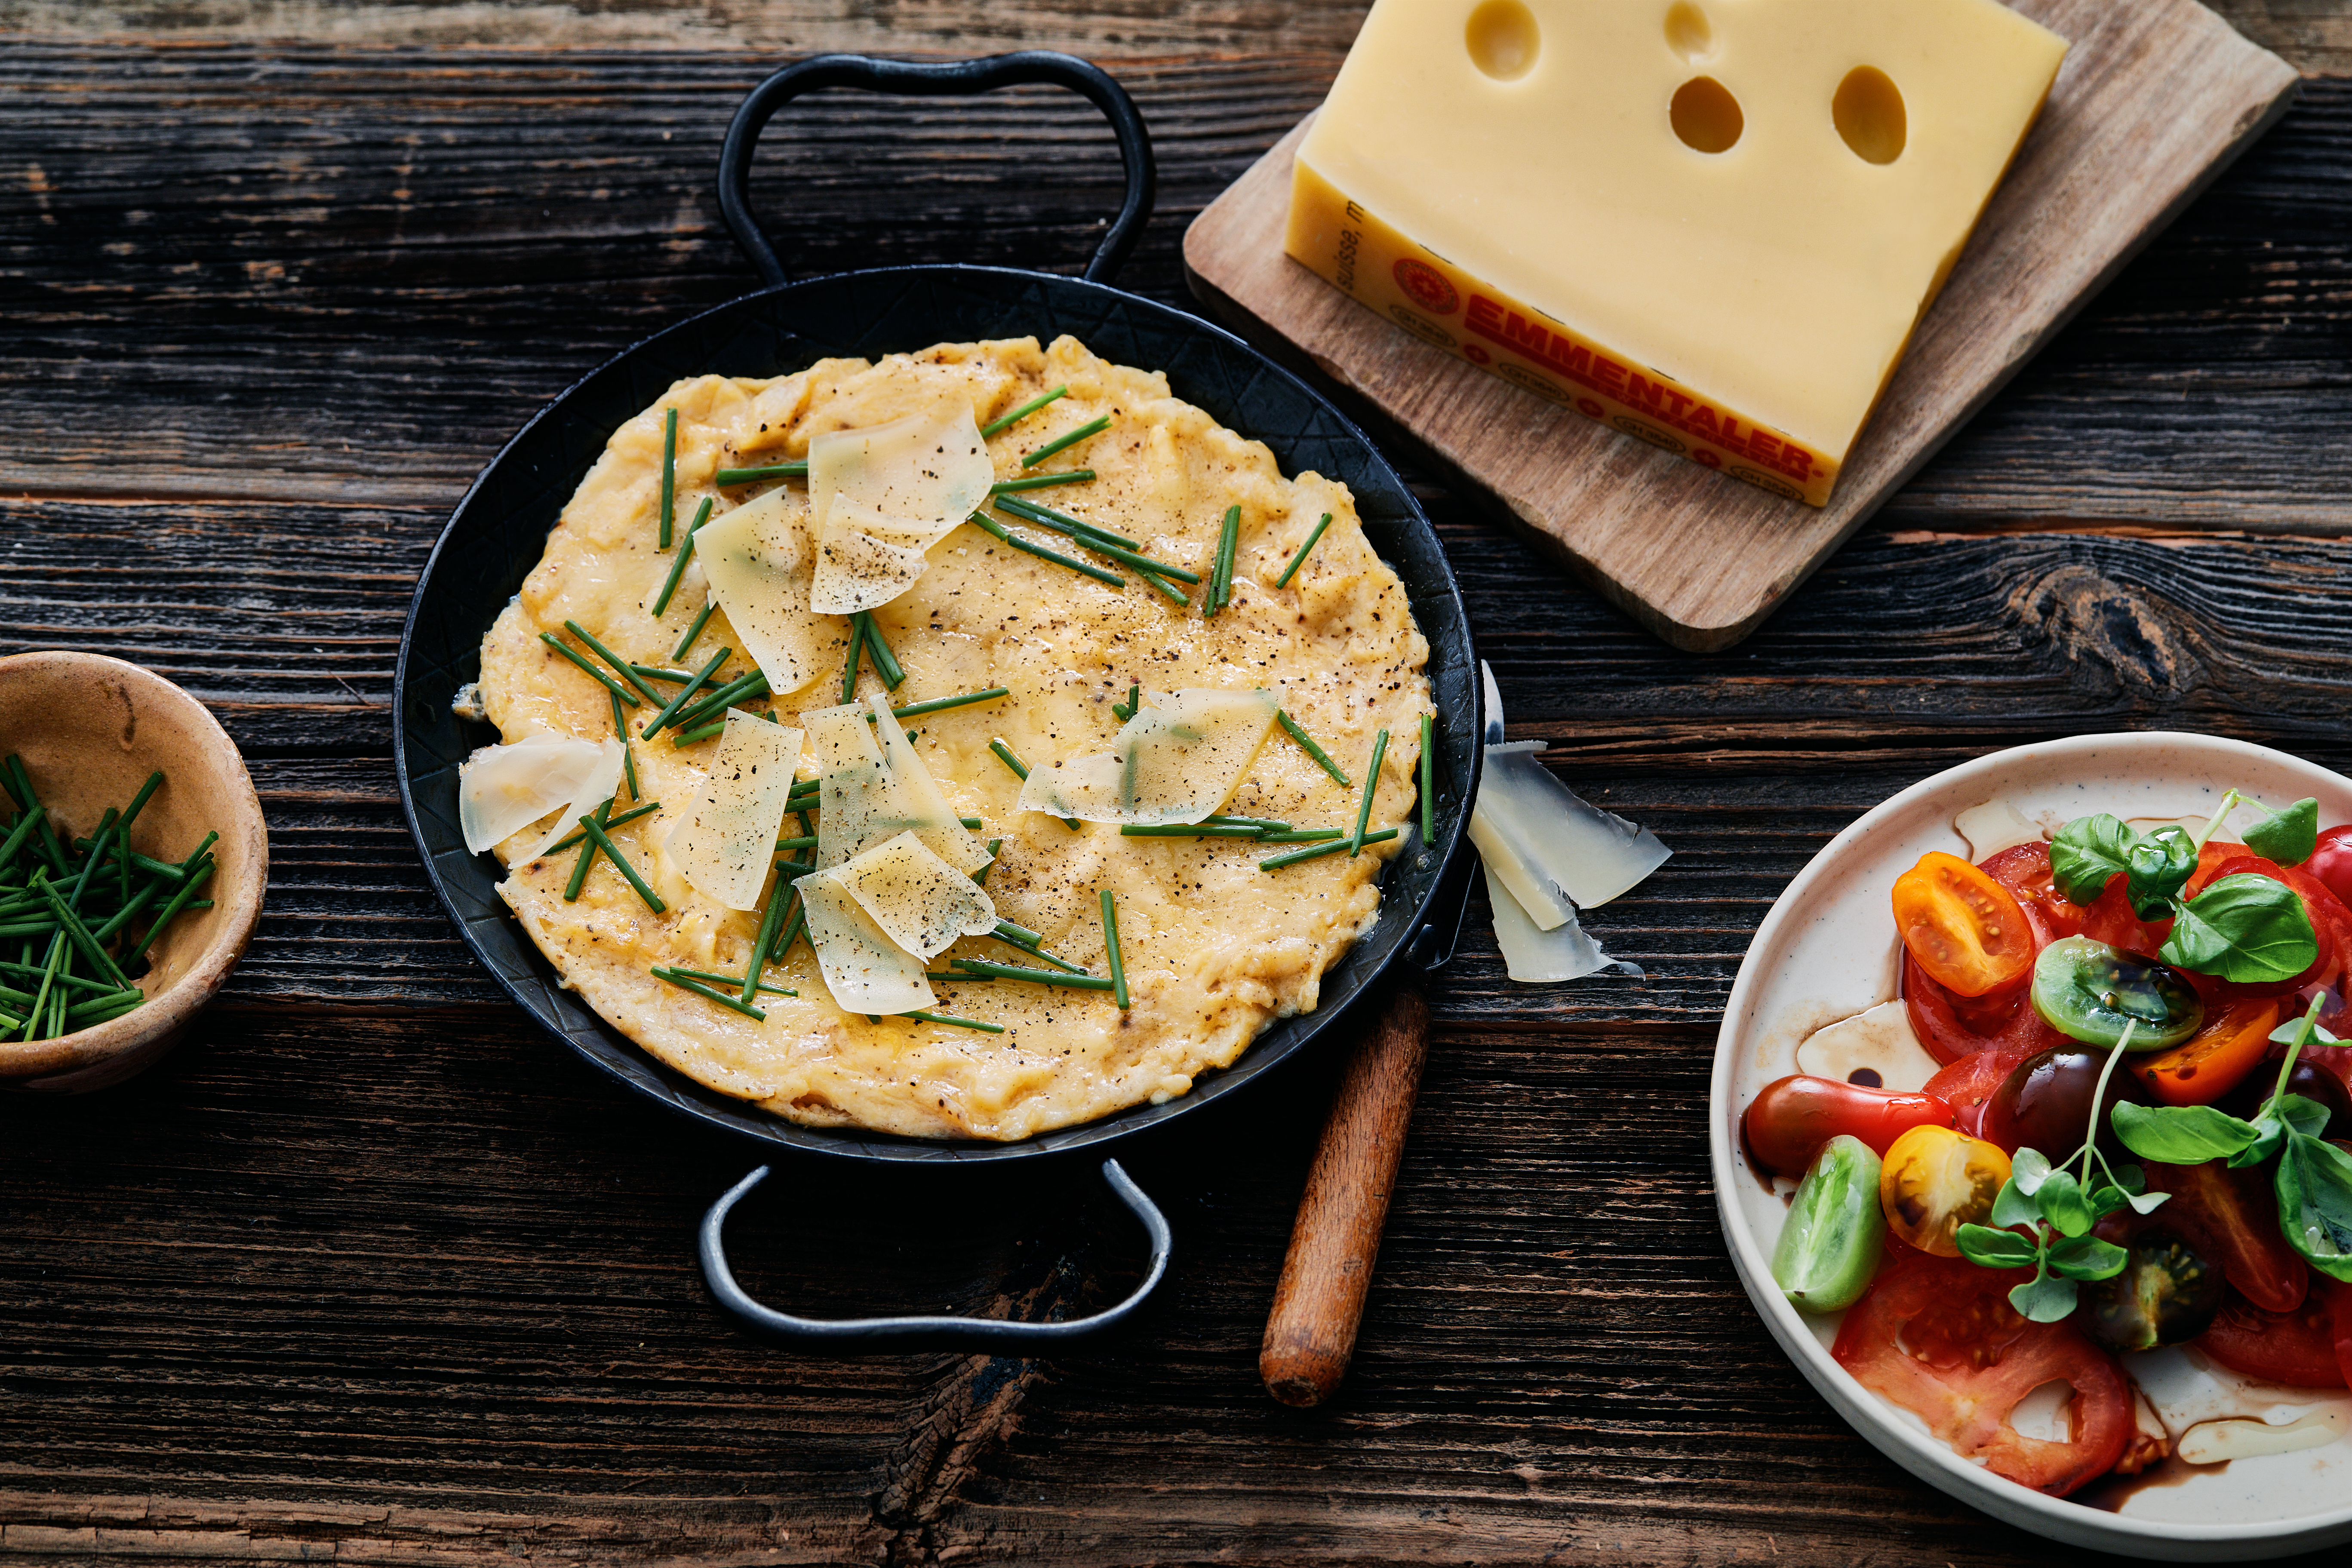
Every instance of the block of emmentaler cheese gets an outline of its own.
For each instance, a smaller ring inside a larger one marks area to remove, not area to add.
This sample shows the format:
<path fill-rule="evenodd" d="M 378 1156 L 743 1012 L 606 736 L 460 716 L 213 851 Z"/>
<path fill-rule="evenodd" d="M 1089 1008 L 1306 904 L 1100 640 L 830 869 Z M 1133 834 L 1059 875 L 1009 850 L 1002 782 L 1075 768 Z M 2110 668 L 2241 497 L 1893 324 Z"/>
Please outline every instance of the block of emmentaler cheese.
<path fill-rule="evenodd" d="M 2066 42 L 1992 0 L 1377 0 L 1296 162 L 1286 248 L 1293 257 L 1408 331 L 1634 437 L 1790 498 L 1822 506 L 1920 316 L 1936 296 L 2049 91 Z"/>

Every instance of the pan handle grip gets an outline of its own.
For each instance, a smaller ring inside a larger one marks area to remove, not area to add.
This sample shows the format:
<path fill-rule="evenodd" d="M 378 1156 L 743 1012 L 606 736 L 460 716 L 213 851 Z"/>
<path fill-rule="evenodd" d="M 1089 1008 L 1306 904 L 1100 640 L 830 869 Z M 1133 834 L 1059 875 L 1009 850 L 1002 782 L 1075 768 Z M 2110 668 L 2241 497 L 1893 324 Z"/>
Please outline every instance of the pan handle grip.
<path fill-rule="evenodd" d="M 1351 1357 L 1426 1054 L 1429 1009 L 1416 979 L 1402 982 L 1373 1029 L 1347 1061 L 1313 1161 L 1262 1343 L 1260 1373 L 1268 1392 L 1283 1405 L 1311 1407 L 1336 1391 Z"/>
<path fill-rule="evenodd" d="M 1163 1214 L 1113 1160 L 1106 1160 L 1100 1172 L 1114 1194 L 1143 1226 L 1150 1239 L 1151 1257 L 1145 1279 L 1123 1301 L 1088 1317 L 1063 1321 L 1032 1322 L 943 1315 L 918 1315 L 833 1320 L 810 1319 L 781 1312 L 754 1300 L 738 1284 L 726 1258 L 722 1229 L 730 1210 L 769 1176 L 772 1167 L 762 1166 L 751 1173 L 709 1206 L 699 1230 L 699 1257 L 707 1283 L 719 1305 L 749 1329 L 797 1346 L 849 1352 L 923 1348 L 961 1351 L 1003 1350 L 1024 1353 L 1094 1336 L 1122 1322 L 1140 1307 L 1165 1276 L 1172 1244 L 1171 1229 Z"/>
<path fill-rule="evenodd" d="M 1093 101 L 1109 122 L 1119 145 L 1127 183 L 1120 210 L 1082 275 L 1089 281 L 1108 282 L 1130 254 L 1153 207 L 1157 170 L 1148 131 L 1130 97 L 1107 72 L 1077 57 L 1048 50 L 1024 50 L 959 62 L 907 62 L 848 54 L 818 55 L 780 68 L 754 89 L 738 109 L 723 141 L 717 185 L 721 210 L 733 237 L 771 289 L 790 281 L 782 263 L 753 214 L 749 196 L 749 169 L 759 135 L 772 115 L 793 98 L 820 89 L 841 88 L 924 97 L 977 94 L 1009 85 L 1035 82 L 1064 86 Z"/>

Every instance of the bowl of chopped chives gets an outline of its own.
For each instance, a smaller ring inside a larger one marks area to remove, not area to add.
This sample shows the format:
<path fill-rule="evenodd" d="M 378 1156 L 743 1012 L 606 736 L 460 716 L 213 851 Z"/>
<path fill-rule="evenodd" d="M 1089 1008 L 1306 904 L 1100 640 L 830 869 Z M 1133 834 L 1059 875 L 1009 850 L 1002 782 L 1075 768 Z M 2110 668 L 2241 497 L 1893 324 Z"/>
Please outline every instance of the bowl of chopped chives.
<path fill-rule="evenodd" d="M 169 681 L 121 659 L 49 650 L 0 658 L 0 1089 L 79 1093 L 121 1082 L 163 1057 L 219 988 L 251 939 L 262 906 L 268 859 L 266 826 L 237 746 L 204 706 Z"/>

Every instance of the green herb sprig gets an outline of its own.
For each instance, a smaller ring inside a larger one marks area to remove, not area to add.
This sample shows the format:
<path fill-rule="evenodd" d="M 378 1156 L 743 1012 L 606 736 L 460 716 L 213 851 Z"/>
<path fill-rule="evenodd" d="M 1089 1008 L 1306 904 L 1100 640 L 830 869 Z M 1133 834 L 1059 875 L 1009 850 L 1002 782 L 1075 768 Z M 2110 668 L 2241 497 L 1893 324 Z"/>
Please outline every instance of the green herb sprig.
<path fill-rule="evenodd" d="M 980 433 L 983 438 L 991 437 L 1065 396 L 1069 392 L 1066 384 L 1052 388 L 980 428 Z"/>
<path fill-rule="evenodd" d="M 1328 754 L 1298 722 L 1285 711 L 1278 710 L 1276 715 L 1278 724 L 1327 773 L 1344 787 L 1352 787 L 1351 780 Z"/>
<path fill-rule="evenodd" d="M 1274 584 L 1276 588 L 1286 588 L 1333 520 L 1333 513 L 1325 512 Z"/>
<path fill-rule="evenodd" d="M 1115 587 L 1124 588 L 1126 579 L 1118 574 L 1013 534 L 1001 524 L 982 513 L 974 512 L 968 520 L 1006 545 L 1036 557 L 1049 561 Z"/>
<path fill-rule="evenodd" d="M 1107 430 L 1112 422 L 1107 414 L 1067 432 L 1024 456 L 1021 465 L 1024 469 L 1034 467 L 1046 458 Z"/>
<path fill-rule="evenodd" d="M 808 462 L 803 459 L 766 466 L 718 469 L 714 481 L 720 489 L 733 488 L 776 479 L 807 477 Z"/>

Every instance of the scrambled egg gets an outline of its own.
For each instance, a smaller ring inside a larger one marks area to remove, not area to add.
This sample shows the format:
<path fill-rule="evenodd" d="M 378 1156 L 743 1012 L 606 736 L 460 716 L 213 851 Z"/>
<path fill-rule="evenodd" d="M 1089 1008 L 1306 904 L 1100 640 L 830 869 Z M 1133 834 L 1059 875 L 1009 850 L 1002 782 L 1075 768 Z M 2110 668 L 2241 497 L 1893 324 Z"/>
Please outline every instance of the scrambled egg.
<path fill-rule="evenodd" d="M 1375 917 L 1378 868 L 1402 840 L 1266 872 L 1256 862 L 1290 847 L 1244 840 L 1136 837 L 1014 807 L 1021 784 L 989 747 L 999 737 L 1032 766 L 1107 749 L 1130 689 L 1266 688 L 1360 787 L 1344 787 L 1276 729 L 1223 810 L 1310 827 L 1351 827 L 1377 730 L 1391 733 L 1370 826 L 1400 825 L 1415 807 L 1420 716 L 1432 710 L 1423 639 L 1397 577 L 1363 539 L 1347 487 L 1310 472 L 1284 479 L 1270 451 L 1170 395 L 1164 375 L 1107 363 L 1068 337 L 940 346 L 878 361 L 829 360 L 772 381 L 707 376 L 682 382 L 616 432 L 550 534 L 544 556 L 484 639 L 480 689 L 484 711 L 509 740 L 534 725 L 593 741 L 614 732 L 607 691 L 540 639 L 574 620 L 633 663 L 695 670 L 721 647 L 737 648 L 719 680 L 751 668 L 721 610 L 682 659 L 672 653 L 708 597 L 694 566 L 662 616 L 651 613 L 675 558 L 656 548 L 665 410 L 677 409 L 676 512 L 680 538 L 705 496 L 719 515 L 771 486 L 717 489 L 716 471 L 802 458 L 812 436 L 890 421 L 964 390 L 982 425 L 1061 384 L 1069 394 L 989 440 L 1000 479 L 1018 475 L 1023 455 L 1106 414 L 1111 425 L 1031 470 L 1092 468 L 1097 479 L 1028 496 L 1138 540 L 1146 554 L 1207 574 L 1228 506 L 1243 509 L 1231 604 L 1213 618 L 1172 603 L 1122 567 L 1123 590 L 1010 547 L 968 522 L 929 550 L 928 572 L 874 616 L 906 673 L 896 706 L 1003 685 L 1010 697 L 907 720 L 921 759 L 982 838 L 1003 842 L 984 883 L 1002 917 L 1042 933 L 1050 952 L 1107 974 L 1097 889 L 1112 889 L 1131 1006 L 1122 1013 L 1109 994 L 1006 981 L 939 982 L 940 1012 L 1004 1026 L 1003 1034 L 842 1012 L 830 999 L 804 937 L 770 963 L 760 1022 L 656 978 L 656 963 L 740 975 L 759 920 L 697 894 L 662 848 L 719 744 L 636 737 L 655 709 L 627 710 L 640 796 L 664 808 L 612 831 L 614 839 L 668 907 L 657 915 L 601 857 L 575 901 L 562 898 L 575 851 L 515 863 L 545 832 L 526 828 L 497 847 L 509 871 L 500 893 L 572 989 L 653 1056 L 704 1084 L 796 1121 L 929 1137 L 1012 1140 L 1186 1093 L 1201 1072 L 1231 1064 L 1268 1021 L 1316 1007 L 1321 976 Z M 850 620 L 831 616 L 832 673 L 751 706 L 795 725 L 798 713 L 840 703 Z M 991 937 L 964 937 L 929 965 L 938 974 L 957 956 L 1029 965 L 1036 961 Z M 1287 586 L 1273 584 L 1325 511 L 1335 519 Z M 1000 516 L 1013 532 L 1089 560 L 1071 541 Z M 857 676 L 857 697 L 882 689 L 869 658 Z"/>

